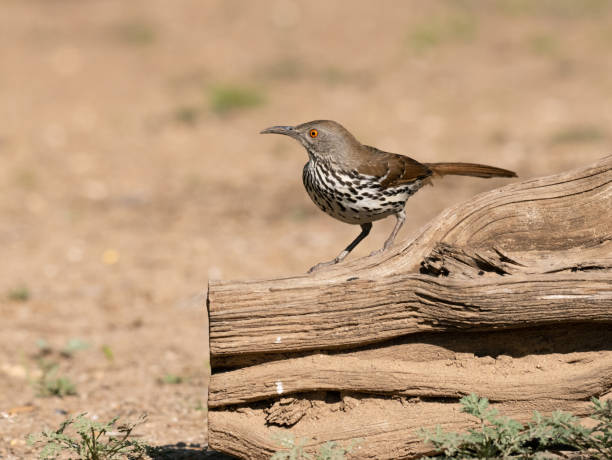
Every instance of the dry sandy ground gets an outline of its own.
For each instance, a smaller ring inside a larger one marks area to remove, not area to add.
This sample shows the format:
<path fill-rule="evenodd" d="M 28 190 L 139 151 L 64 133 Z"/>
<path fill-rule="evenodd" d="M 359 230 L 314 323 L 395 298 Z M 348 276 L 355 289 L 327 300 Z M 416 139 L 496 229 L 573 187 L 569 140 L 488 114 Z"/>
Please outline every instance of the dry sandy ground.
<path fill-rule="evenodd" d="M 202 300 L 208 278 L 273 277 L 301 273 L 314 263 L 334 257 L 359 231 L 319 212 L 303 191 L 300 174 L 306 153 L 290 139 L 258 135 L 258 131 L 273 124 L 294 124 L 317 118 L 333 118 L 345 124 L 364 142 L 426 161 L 480 161 L 515 170 L 524 178 L 581 166 L 612 151 L 612 28 L 612 5 L 606 1 L 528 0 L 407 2 L 321 1 L 3 0 L 0 6 L 0 251 L 0 459 L 34 458 L 36 453 L 23 443 L 26 434 L 55 426 L 69 414 L 85 412 L 102 420 L 118 415 L 132 421 L 145 411 L 150 418 L 136 433 L 151 445 L 168 445 L 169 458 L 203 458 L 206 440 L 207 324 Z M 421 192 L 408 203 L 403 239 L 449 205 L 506 182 L 451 177 Z M 77 396 L 39 398 L 34 389 L 42 340 L 53 350 L 45 359 L 59 363 L 59 372 L 76 384 Z M 351 257 L 362 257 L 382 244 L 394 222 L 381 222 Z M 73 338 L 89 345 L 68 358 L 57 354 Z"/>

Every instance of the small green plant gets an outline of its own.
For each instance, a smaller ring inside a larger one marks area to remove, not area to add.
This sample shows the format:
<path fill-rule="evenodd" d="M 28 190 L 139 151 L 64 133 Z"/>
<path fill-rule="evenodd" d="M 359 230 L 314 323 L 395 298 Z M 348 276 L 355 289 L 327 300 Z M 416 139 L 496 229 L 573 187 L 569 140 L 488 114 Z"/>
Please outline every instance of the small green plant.
<path fill-rule="evenodd" d="M 129 439 L 132 431 L 146 420 L 145 414 L 135 423 L 131 423 L 115 426 L 119 419 L 117 416 L 107 423 L 100 423 L 86 417 L 87 413 L 83 413 L 74 418 L 69 418 L 63 421 L 58 429 L 54 431 L 46 431 L 36 434 L 30 434 L 27 439 L 29 445 L 42 447 L 38 458 L 45 459 L 54 459 L 63 454 L 74 455 L 83 460 L 110 460 L 122 458 L 137 459 L 141 458 L 147 450 L 147 446 L 141 442 Z M 72 433 L 66 433 L 70 427 Z"/>
<path fill-rule="evenodd" d="M 198 399 L 195 404 L 194 409 L 194 410 L 198 411 L 202 411 L 206 412 L 207 411 L 207 407 L 203 404 L 202 400 Z"/>
<path fill-rule="evenodd" d="M 549 417 L 543 417 L 538 413 L 534 413 L 534 422 L 529 424 L 529 433 L 531 438 L 538 440 L 541 445 L 550 446 L 561 444 L 582 452 L 588 452 L 590 458 L 603 460 L 612 458 L 612 400 L 602 401 L 596 398 L 592 398 L 593 409 L 590 418 L 596 422 L 592 428 L 587 428 L 581 425 L 578 418 L 564 412 L 556 411 Z"/>
<path fill-rule="evenodd" d="M 36 342 L 36 347 L 37 345 L 38 351 L 37 356 L 45 356 L 51 354 L 53 350 L 49 343 L 48 343 L 46 339 L 42 338 L 38 338 Z"/>
<path fill-rule="evenodd" d="M 557 41 L 553 36 L 547 35 L 536 35 L 529 37 L 527 43 L 530 50 L 535 54 L 543 56 L 555 56 L 558 54 L 560 47 Z"/>
<path fill-rule="evenodd" d="M 331 65 L 321 70 L 319 74 L 320 78 L 326 83 L 330 85 L 338 85 L 347 82 L 350 78 L 349 73 L 345 70 L 339 67 Z"/>
<path fill-rule="evenodd" d="M 59 357 L 66 358 L 72 358 L 76 352 L 90 348 L 91 344 L 78 338 L 70 338 L 61 349 L 55 349 L 45 338 L 39 338 L 36 342 L 36 347 L 39 349 L 35 356 L 41 357 L 54 354 Z"/>
<path fill-rule="evenodd" d="M 155 28 L 150 24 L 141 20 L 133 20 L 118 24 L 113 27 L 112 33 L 118 40 L 128 45 L 143 46 L 152 44 L 157 38 L 157 34 Z"/>
<path fill-rule="evenodd" d="M 15 302 L 25 302 L 30 299 L 31 295 L 29 288 L 25 285 L 21 285 L 14 288 L 10 290 L 7 295 L 8 299 Z"/>
<path fill-rule="evenodd" d="M 432 458 L 439 459 L 497 458 L 508 458 L 512 456 L 523 459 L 542 458 L 540 453 L 553 450 L 561 445 L 565 450 L 571 449 L 589 453 L 590 457 L 602 460 L 612 458 L 612 401 L 602 402 L 596 398 L 592 398 L 593 408 L 592 418 L 599 422 L 592 428 L 585 428 L 580 424 L 578 419 L 570 414 L 559 411 L 554 412 L 550 417 L 544 417 L 536 411 L 531 422 L 526 426 L 510 418 L 499 416 L 498 411 L 490 406 L 488 400 L 472 394 L 461 399 L 462 411 L 476 417 L 480 423 L 479 429 L 471 429 L 465 434 L 446 432 L 437 426 L 434 432 L 421 429 L 419 435 L 443 454 Z"/>
<path fill-rule="evenodd" d="M 60 352 L 61 356 L 69 358 L 75 354 L 75 352 L 87 349 L 90 347 L 90 344 L 78 338 L 70 338 Z"/>
<path fill-rule="evenodd" d="M 273 437 L 280 445 L 281 449 L 271 456 L 271 460 L 345 460 L 346 454 L 350 453 L 359 442 L 359 440 L 353 440 L 347 448 L 334 441 L 329 441 L 320 446 L 319 450 L 314 457 L 305 452 L 305 447 L 309 440 L 308 438 L 297 438 L 292 434 L 279 432 Z"/>
<path fill-rule="evenodd" d="M 192 126 L 196 124 L 201 114 L 201 110 L 199 107 L 188 105 L 177 107 L 174 113 L 174 119 L 179 123 Z"/>
<path fill-rule="evenodd" d="M 319 451 L 316 457 L 317 460 L 343 460 L 346 458 L 346 454 L 350 453 L 353 449 L 357 442 L 352 443 L 350 446 L 345 448 L 336 442 L 334 441 L 329 441 L 320 446 Z"/>
<path fill-rule="evenodd" d="M 210 102 L 212 110 L 218 114 L 226 114 L 241 109 L 256 107 L 264 103 L 264 97 L 260 92 L 252 88 L 230 85 L 218 85 L 211 88 L 210 93 Z"/>
<path fill-rule="evenodd" d="M 45 397 L 57 396 L 62 397 L 76 394 L 76 387 L 68 377 L 58 375 L 59 369 L 58 363 L 39 358 L 37 362 L 37 366 L 40 372 L 40 376 L 35 379 L 30 379 L 30 383 L 35 389 L 38 396 Z"/>
<path fill-rule="evenodd" d="M 276 80 L 296 80 L 305 74 L 305 68 L 301 62 L 293 58 L 288 58 L 286 57 L 273 62 L 263 67 L 260 71 L 261 76 L 267 79 Z"/>
<path fill-rule="evenodd" d="M 499 0 L 491 4 L 502 13 L 514 16 L 522 16 L 545 17 L 549 18 L 556 17 L 560 17 L 571 18 L 575 20 L 582 17 L 592 17 L 604 13 L 609 7 L 609 2 L 602 0 L 585 0 L 578 2 L 570 0 L 565 0 L 543 1 L 535 2 L 528 0 Z"/>
<path fill-rule="evenodd" d="M 444 44 L 456 42 L 466 42 L 470 40 L 475 36 L 476 30 L 476 24 L 474 18 L 467 14 L 460 14 L 442 18 L 435 18 L 423 23 L 419 24 L 410 31 L 407 38 L 409 46 L 417 53 L 422 53 Z"/>
<path fill-rule="evenodd" d="M 553 144 L 571 144 L 595 142 L 607 139 L 606 133 L 598 127 L 590 125 L 575 125 L 573 126 L 569 126 L 560 130 L 552 135 L 550 141 Z"/>
<path fill-rule="evenodd" d="M 183 383 L 184 379 L 181 376 L 169 373 L 158 379 L 159 383 L 166 384 L 172 384 L 170 385 Z"/>
<path fill-rule="evenodd" d="M 107 360 L 107 361 L 112 362 L 114 361 L 114 354 L 110 346 L 105 344 L 101 346 L 101 350 Z"/>
<path fill-rule="evenodd" d="M 280 450 L 276 452 L 271 456 L 270 460 L 305 460 L 312 459 L 311 455 L 305 453 L 304 448 L 308 441 L 308 438 L 300 438 L 296 439 L 294 435 L 290 433 L 276 433 L 274 436 L 275 441 L 277 441 L 281 448 Z"/>

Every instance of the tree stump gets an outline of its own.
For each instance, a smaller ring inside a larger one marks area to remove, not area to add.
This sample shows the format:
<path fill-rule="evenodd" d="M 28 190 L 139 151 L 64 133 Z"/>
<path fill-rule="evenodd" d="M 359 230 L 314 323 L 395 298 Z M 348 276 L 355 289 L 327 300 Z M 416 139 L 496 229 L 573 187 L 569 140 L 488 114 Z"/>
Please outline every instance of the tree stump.
<path fill-rule="evenodd" d="M 419 427 L 464 430 L 475 422 L 460 411 L 459 398 L 473 392 L 490 399 L 503 414 L 526 422 L 536 409 L 546 414 L 558 409 L 585 416 L 591 396 L 612 397 L 612 155 L 590 166 L 557 175 L 523 181 L 476 196 L 472 200 L 446 210 L 410 240 L 382 254 L 360 259 L 309 275 L 265 281 L 210 281 L 207 300 L 212 374 L 209 387 L 208 410 L 209 446 L 240 458 L 266 459 L 279 448 L 277 431 L 307 439 L 307 450 L 314 452 L 320 444 L 332 440 L 345 444 L 359 439 L 351 458 L 384 459 L 413 458 L 431 452 L 415 432 Z"/>

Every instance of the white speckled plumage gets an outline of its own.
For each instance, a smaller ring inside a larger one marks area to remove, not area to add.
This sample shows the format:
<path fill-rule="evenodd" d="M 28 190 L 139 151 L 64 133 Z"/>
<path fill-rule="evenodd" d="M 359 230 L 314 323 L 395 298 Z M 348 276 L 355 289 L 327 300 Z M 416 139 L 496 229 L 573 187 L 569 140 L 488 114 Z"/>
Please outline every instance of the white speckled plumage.
<path fill-rule="evenodd" d="M 422 181 L 418 179 L 411 183 L 405 183 L 385 189 L 381 187 L 379 179 L 374 176 L 360 174 L 356 171 L 343 171 L 338 167 L 328 166 L 324 160 L 311 159 L 303 168 L 303 183 L 308 194 L 314 203 L 322 210 L 332 217 L 349 224 L 359 224 L 370 223 L 400 212 L 404 207 L 407 199 L 423 185 Z"/>

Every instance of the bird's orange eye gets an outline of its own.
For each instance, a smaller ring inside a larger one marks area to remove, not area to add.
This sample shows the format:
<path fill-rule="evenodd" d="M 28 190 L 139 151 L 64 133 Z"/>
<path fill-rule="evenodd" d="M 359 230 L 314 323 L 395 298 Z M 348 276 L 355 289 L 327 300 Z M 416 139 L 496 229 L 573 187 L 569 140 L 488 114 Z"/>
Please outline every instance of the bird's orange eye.
<path fill-rule="evenodd" d="M 318 135 L 318 131 L 315 129 L 311 129 L 309 132 L 310 137 L 312 138 L 316 138 Z"/>

